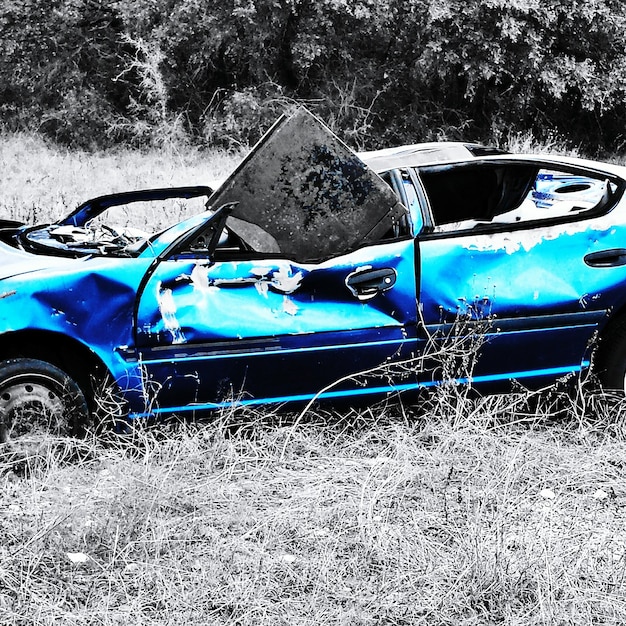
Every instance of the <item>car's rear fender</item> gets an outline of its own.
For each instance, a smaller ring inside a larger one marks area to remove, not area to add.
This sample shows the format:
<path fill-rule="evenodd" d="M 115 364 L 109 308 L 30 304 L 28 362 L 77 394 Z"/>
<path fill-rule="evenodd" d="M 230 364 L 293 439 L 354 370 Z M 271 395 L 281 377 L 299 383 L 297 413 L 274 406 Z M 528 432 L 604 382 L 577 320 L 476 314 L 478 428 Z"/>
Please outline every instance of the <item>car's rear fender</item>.
<path fill-rule="evenodd" d="M 622 303 L 621 306 L 617 306 L 609 312 L 604 323 L 599 326 L 597 337 L 592 347 L 594 354 L 594 369 L 597 373 L 603 367 L 603 363 L 614 346 L 612 340 L 615 330 L 626 322 L 626 303 Z"/>

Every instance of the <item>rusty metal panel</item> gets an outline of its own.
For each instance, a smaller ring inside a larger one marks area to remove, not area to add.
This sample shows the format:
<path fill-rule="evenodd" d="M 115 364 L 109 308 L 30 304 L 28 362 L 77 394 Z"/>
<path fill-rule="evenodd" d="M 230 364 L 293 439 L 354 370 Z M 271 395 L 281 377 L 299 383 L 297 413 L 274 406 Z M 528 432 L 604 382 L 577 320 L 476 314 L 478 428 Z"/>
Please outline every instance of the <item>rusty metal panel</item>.
<path fill-rule="evenodd" d="M 260 227 L 274 239 L 282 254 L 300 261 L 317 260 L 332 257 L 379 240 L 393 230 L 394 225 L 406 212 L 389 186 L 369 168 L 318 119 L 305 109 L 300 109 L 294 114 L 278 121 L 208 202 L 214 209 L 226 203 L 238 202 L 232 216 Z M 228 225 L 246 242 L 246 234 L 233 220 Z M 258 250 L 262 252 L 275 252 L 275 250 Z"/>

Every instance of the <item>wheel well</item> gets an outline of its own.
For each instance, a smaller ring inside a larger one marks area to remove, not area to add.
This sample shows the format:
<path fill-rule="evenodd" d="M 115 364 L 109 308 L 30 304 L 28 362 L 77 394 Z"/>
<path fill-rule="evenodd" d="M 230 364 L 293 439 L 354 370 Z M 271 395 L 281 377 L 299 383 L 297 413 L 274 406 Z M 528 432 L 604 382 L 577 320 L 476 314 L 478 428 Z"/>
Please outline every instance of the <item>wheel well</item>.
<path fill-rule="evenodd" d="M 606 360 L 611 351 L 612 345 L 609 339 L 623 333 L 626 326 L 626 305 L 620 309 L 612 313 L 604 326 L 600 329 L 597 337 L 596 344 L 593 348 L 593 368 L 597 373 L 601 373 L 605 365 Z"/>
<path fill-rule="evenodd" d="M 104 381 L 109 373 L 107 368 L 98 356 L 83 344 L 76 340 L 66 336 L 45 331 L 32 330 L 12 332 L 3 334 L 0 344 L 0 360 L 21 357 L 39 359 L 52 364 L 61 369 L 76 381 L 87 397 L 92 397 L 90 391 L 93 387 L 94 382 Z"/>

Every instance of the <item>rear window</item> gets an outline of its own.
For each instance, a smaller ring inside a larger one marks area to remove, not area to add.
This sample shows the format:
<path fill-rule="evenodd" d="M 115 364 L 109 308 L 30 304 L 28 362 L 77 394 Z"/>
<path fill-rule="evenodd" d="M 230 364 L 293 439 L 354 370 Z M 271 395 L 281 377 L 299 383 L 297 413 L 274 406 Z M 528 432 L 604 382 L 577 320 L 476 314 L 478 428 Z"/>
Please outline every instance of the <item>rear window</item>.
<path fill-rule="evenodd" d="M 431 206 L 436 233 L 469 229 L 479 226 L 522 223 L 570 217 L 574 219 L 581 214 L 610 208 L 616 197 L 618 186 L 616 182 L 595 174 L 541 167 L 535 164 L 518 163 L 514 164 L 481 164 L 470 167 L 464 166 L 438 167 L 419 171 Z"/>

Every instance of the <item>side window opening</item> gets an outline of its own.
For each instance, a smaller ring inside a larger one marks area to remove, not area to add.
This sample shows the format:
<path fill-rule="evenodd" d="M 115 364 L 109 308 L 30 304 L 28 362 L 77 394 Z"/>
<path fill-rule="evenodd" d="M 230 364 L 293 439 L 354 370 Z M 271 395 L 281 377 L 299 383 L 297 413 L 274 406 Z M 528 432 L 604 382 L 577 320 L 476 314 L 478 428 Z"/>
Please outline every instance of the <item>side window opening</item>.
<path fill-rule="evenodd" d="M 490 221 L 497 208 L 502 202 L 503 189 L 499 183 L 497 170 L 490 168 L 474 168 L 446 166 L 442 168 L 434 168 L 430 171 L 424 171 L 420 173 L 430 203 L 435 225 L 435 232 L 457 230 L 471 228 L 478 223 Z"/>
<path fill-rule="evenodd" d="M 616 183 L 606 178 L 523 163 L 519 164 L 494 164 L 490 166 L 458 167 L 450 166 L 433 168 L 419 172 L 430 201 L 435 224 L 435 232 L 453 232 L 494 225 L 513 224 L 570 217 L 575 219 L 578 215 L 610 207 L 618 188 Z"/>
<path fill-rule="evenodd" d="M 406 205 L 409 211 L 409 218 L 412 224 L 412 234 L 416 235 L 420 233 L 424 227 L 424 219 L 418 195 L 415 186 L 415 184 L 408 171 L 402 171 L 401 174 L 403 187 L 406 198 Z"/>
<path fill-rule="evenodd" d="M 415 190 L 407 172 L 403 171 L 392 170 L 380 174 L 381 178 L 391 187 L 401 203 L 409 211 L 404 211 L 395 219 L 390 221 L 390 228 L 381 239 L 381 241 L 395 239 L 410 236 L 415 232 L 414 227 L 414 210 L 419 211 L 419 206 L 413 206 L 417 201 L 417 196 Z"/>

